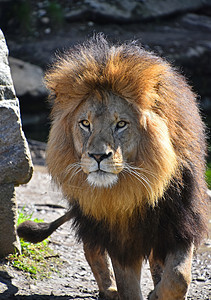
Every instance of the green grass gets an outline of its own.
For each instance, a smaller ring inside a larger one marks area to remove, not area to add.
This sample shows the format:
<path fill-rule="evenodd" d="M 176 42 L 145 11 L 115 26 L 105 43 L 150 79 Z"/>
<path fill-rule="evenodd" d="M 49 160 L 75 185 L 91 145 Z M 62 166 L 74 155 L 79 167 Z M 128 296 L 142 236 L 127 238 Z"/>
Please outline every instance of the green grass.
<path fill-rule="evenodd" d="M 24 211 L 24 207 L 22 210 L 18 212 L 18 216 L 17 225 L 18 225 L 27 220 L 31 220 L 33 215 L 33 213 L 29 214 L 26 214 Z M 38 223 L 39 222 L 44 222 L 44 220 L 36 218 L 34 218 L 33 221 Z"/>
<path fill-rule="evenodd" d="M 9 264 L 18 269 L 25 272 L 28 276 L 34 279 L 40 279 L 49 278 L 52 272 L 58 271 L 58 265 L 61 263 L 57 255 L 55 255 L 52 249 L 50 249 L 48 240 L 36 244 L 32 244 L 28 242 L 26 242 L 22 239 L 20 239 L 21 247 L 22 254 L 15 253 L 8 256 L 7 259 L 9 262 Z M 27 220 L 31 220 L 33 215 L 26 215 L 23 210 L 19 212 L 18 225 L 23 222 Z M 40 220 L 36 218 L 32 220 L 37 222 L 41 222 L 44 220 Z"/>
<path fill-rule="evenodd" d="M 208 162 L 207 165 L 206 178 L 209 190 L 210 188 L 211 190 L 211 162 Z"/>

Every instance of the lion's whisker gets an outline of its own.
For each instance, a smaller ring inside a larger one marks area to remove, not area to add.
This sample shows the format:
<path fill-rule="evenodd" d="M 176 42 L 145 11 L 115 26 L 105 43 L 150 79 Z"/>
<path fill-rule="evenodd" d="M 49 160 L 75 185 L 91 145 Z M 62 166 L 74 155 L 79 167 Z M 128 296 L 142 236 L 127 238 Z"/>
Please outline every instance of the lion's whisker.
<path fill-rule="evenodd" d="M 138 180 L 146 189 L 149 195 L 153 192 L 152 191 L 152 187 L 151 187 L 149 179 L 143 174 L 138 173 L 137 171 L 132 169 L 131 167 L 125 166 L 124 170 L 125 170 L 126 173 L 132 176 Z M 150 191 L 148 190 L 150 189 Z M 151 193 L 149 192 L 151 191 Z M 149 189 L 148 188 L 149 186 Z"/>
<path fill-rule="evenodd" d="M 81 168 L 79 167 L 81 167 L 80 163 L 76 162 L 74 163 L 73 163 L 69 165 L 65 168 L 65 171 L 68 173 L 73 169 L 77 167 Z"/>
<path fill-rule="evenodd" d="M 137 178 L 134 174 L 130 173 L 127 174 L 131 176 L 135 178 L 134 179 L 138 180 L 145 188 L 147 191 L 149 195 L 150 193 L 147 187 L 143 181 L 142 182 L 142 178 Z"/>
<path fill-rule="evenodd" d="M 79 162 L 74 162 L 76 163 L 73 163 L 69 165 L 68 166 L 65 170 L 66 175 L 70 175 L 68 179 L 69 185 L 69 186 L 73 188 L 82 189 L 82 187 L 76 186 L 71 184 L 71 182 L 74 178 L 75 176 L 81 172 L 82 172 L 81 165 Z M 72 174 L 69 174 L 70 173 Z"/>
<path fill-rule="evenodd" d="M 131 165 L 132 164 L 125 163 L 125 166 L 129 168 L 130 169 L 131 169 L 142 172 L 146 173 L 150 175 L 151 175 L 151 176 L 156 178 L 157 176 L 152 172 L 151 171 L 144 168 L 139 167 Z"/>
<path fill-rule="evenodd" d="M 69 178 L 69 182 L 82 170 L 80 169 L 77 170 L 76 169 L 74 173 L 72 170 L 71 176 Z"/>
<path fill-rule="evenodd" d="M 143 177 L 145 176 L 135 173 L 136 172 L 131 172 L 132 176 L 133 174 L 134 176 L 135 177 L 144 185 L 147 190 L 150 196 L 150 193 L 147 187 L 148 186 L 150 189 L 152 193 L 152 189 L 150 184 L 146 178 Z M 146 185 L 144 184 L 145 182 L 146 184 Z"/>

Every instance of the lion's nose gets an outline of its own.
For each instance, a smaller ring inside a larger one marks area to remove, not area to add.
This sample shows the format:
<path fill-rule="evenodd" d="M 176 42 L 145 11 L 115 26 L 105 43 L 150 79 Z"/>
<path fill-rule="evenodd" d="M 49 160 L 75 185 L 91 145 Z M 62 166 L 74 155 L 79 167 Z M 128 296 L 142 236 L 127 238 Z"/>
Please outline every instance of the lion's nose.
<path fill-rule="evenodd" d="M 88 153 L 90 157 L 94 158 L 99 164 L 102 160 L 109 158 L 112 154 L 112 152 L 107 153 L 109 154 L 103 153 L 98 153 L 100 154 L 96 153 Z"/>

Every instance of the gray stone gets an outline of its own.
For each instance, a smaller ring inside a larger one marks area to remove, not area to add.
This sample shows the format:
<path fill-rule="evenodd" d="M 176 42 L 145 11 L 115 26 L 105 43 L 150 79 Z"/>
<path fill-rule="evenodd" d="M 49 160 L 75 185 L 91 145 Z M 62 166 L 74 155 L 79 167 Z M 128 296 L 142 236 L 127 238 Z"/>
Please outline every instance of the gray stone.
<path fill-rule="evenodd" d="M 0 257 L 2 257 L 14 252 L 15 250 L 19 252 L 21 251 L 20 248 L 19 240 L 18 240 L 15 228 L 17 219 L 17 206 L 16 202 L 14 185 L 12 184 L 1 184 L 0 187 L 0 242 Z"/>
<path fill-rule="evenodd" d="M 18 100 L 5 100 L 0 102 L 0 170 L 1 168 L 0 177 L 0 184 L 11 183 L 16 185 L 21 184 L 28 182 L 31 177 L 32 170 L 32 166 L 30 160 L 30 155 L 27 144 L 25 138 L 21 129 L 21 125 L 19 111 L 19 105 Z"/>
<path fill-rule="evenodd" d="M 0 76 L 0 100 L 13 99 L 15 99 L 16 98 L 13 84 L 10 72 L 10 70 L 8 62 L 8 51 L 4 37 L 2 32 L 0 29 L 0 71 L 1 69 Z"/>
<path fill-rule="evenodd" d="M 16 97 L 8 63 L 8 51 L 4 37 L 2 32 L 0 30 L 0 113 L 0 193 L 0 258 L 16 250 L 20 251 L 20 245 L 16 230 L 16 223 L 17 207 L 14 186 L 28 182 L 31 178 L 33 169 L 28 145 L 23 132 L 22 129 L 18 99 Z"/>
<path fill-rule="evenodd" d="M 43 78 L 44 74 L 42 69 L 40 67 L 23 61 L 12 57 L 9 57 L 9 64 L 11 69 L 11 73 L 15 88 L 18 97 L 21 97 L 27 95 L 31 97 L 43 97 L 43 98 L 47 96 L 47 91 L 45 87 L 43 82 Z"/>
<path fill-rule="evenodd" d="M 154 18 L 162 17 L 181 12 L 193 11 L 202 7 L 209 4 L 209 0 L 188 0 L 184 1 L 178 0 L 165 0 L 161 1 L 153 0 L 119 0 L 113 1 L 91 0 L 82 0 L 74 3 L 65 15 L 65 17 L 71 21 L 80 20 L 81 18 L 103 20 L 112 20 L 122 22 L 130 22 L 141 21 Z"/>
<path fill-rule="evenodd" d="M 200 29 L 203 31 L 211 32 L 211 18 L 207 16 L 194 14 L 192 13 L 187 13 L 181 20 L 181 24 L 182 24 L 187 28 L 192 29 L 190 30 Z"/>
<path fill-rule="evenodd" d="M 0 77 L 0 167 L 1 171 L 0 178 L 0 184 L 11 183 L 16 185 L 28 182 L 31 177 L 32 173 L 32 164 L 29 150 L 28 145 L 22 130 L 20 114 L 19 105 L 18 99 L 16 97 L 12 79 L 8 62 L 8 51 L 4 37 L 2 32 L 0 30 L 0 57 L 2 58 L 0 61 L 0 70 L 1 68 Z"/>

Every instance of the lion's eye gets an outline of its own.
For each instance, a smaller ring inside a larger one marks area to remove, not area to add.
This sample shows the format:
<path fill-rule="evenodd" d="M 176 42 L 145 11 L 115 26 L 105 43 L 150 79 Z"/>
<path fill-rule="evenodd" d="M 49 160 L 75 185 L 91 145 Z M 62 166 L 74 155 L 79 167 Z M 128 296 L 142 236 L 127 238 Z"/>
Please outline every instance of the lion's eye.
<path fill-rule="evenodd" d="M 83 120 L 79 122 L 79 124 L 81 128 L 86 130 L 90 130 L 90 122 L 87 120 Z"/>
<path fill-rule="evenodd" d="M 129 124 L 125 121 L 119 121 L 116 126 L 116 129 L 119 130 L 124 128 Z"/>

